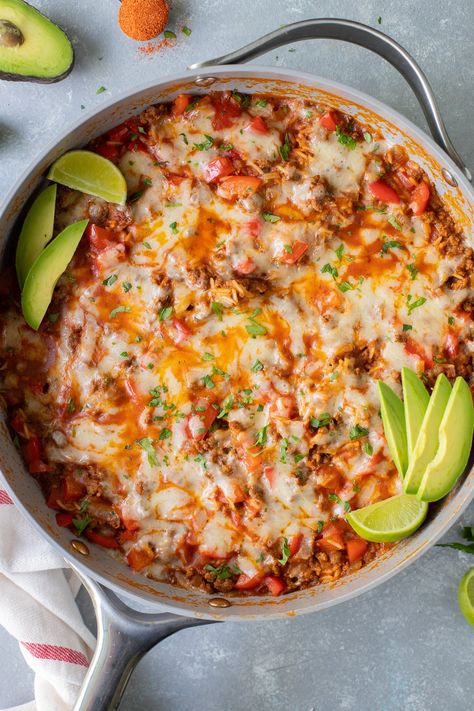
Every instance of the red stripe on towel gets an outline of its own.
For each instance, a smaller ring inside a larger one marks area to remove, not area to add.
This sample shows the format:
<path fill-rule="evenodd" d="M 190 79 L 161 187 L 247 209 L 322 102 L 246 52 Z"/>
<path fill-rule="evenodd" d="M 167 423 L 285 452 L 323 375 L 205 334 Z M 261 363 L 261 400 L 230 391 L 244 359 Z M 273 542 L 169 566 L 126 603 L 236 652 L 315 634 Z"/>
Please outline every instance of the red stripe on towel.
<path fill-rule="evenodd" d="M 5 490 L 0 490 L 0 505 L 4 504 L 5 505 L 10 505 L 14 503 L 10 496 L 9 495 Z"/>
<path fill-rule="evenodd" d="M 45 659 L 68 662 L 73 664 L 77 664 L 83 666 L 88 667 L 89 663 L 84 654 L 70 648 L 54 645 L 24 642 L 24 641 L 20 643 L 35 657 L 41 659 Z"/>

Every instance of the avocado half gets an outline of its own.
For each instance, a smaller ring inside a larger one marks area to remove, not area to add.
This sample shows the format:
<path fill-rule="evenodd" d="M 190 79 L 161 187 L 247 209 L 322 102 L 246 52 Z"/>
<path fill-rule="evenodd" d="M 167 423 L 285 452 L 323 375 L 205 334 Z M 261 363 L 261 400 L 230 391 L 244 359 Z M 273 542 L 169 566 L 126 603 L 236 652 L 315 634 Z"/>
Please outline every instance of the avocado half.
<path fill-rule="evenodd" d="M 16 81 L 30 81 L 48 83 L 56 82 L 66 77 L 72 69 L 74 61 L 74 51 L 66 34 L 51 21 L 23 0 L 0 0 L 0 79 Z"/>

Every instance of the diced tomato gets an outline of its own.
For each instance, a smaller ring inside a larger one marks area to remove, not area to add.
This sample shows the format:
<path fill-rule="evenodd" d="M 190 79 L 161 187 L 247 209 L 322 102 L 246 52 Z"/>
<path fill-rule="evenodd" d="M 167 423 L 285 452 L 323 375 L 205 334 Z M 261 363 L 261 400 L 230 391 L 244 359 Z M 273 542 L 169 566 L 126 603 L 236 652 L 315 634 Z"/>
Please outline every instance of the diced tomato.
<path fill-rule="evenodd" d="M 172 185 L 174 186 L 178 186 L 185 180 L 187 176 L 173 173 L 169 173 L 166 177 L 167 181 Z"/>
<path fill-rule="evenodd" d="M 154 553 L 150 546 L 145 546 L 143 547 L 135 547 L 131 548 L 127 555 L 127 561 L 130 566 L 134 571 L 138 572 L 147 566 L 153 561 L 154 557 Z"/>
<path fill-rule="evenodd" d="M 303 539 L 303 534 L 299 533 L 292 536 L 289 540 L 289 552 L 291 557 L 297 554 L 300 549 Z"/>
<path fill-rule="evenodd" d="M 63 500 L 68 502 L 74 500 L 81 499 L 85 495 L 86 491 L 85 486 L 74 477 L 71 475 L 69 475 L 64 478 L 63 483 Z"/>
<path fill-rule="evenodd" d="M 424 180 L 416 186 L 411 195 L 410 208 L 415 216 L 419 216 L 425 212 L 430 196 L 430 189 L 428 185 Z"/>
<path fill-rule="evenodd" d="M 194 411 L 189 414 L 187 418 L 186 427 L 187 432 L 191 439 L 198 441 L 204 438 L 216 418 L 219 411 L 216 407 L 205 398 L 202 398 L 198 400 L 193 409 Z"/>
<path fill-rule="evenodd" d="M 335 131 L 337 127 L 335 117 L 332 111 L 328 111 L 319 118 L 319 123 L 325 128 L 330 131 Z"/>
<path fill-rule="evenodd" d="M 261 575 L 257 574 L 251 577 L 247 575 L 242 573 L 237 580 L 234 586 L 236 589 L 243 590 L 250 590 L 255 588 L 262 584 L 263 578 Z"/>
<path fill-rule="evenodd" d="M 326 552 L 331 552 L 344 549 L 345 545 L 344 539 L 341 531 L 336 526 L 329 526 L 328 528 L 323 530 L 322 537 L 321 539 L 317 540 L 317 544 L 320 549 Z"/>
<path fill-rule="evenodd" d="M 141 139 L 137 138 L 128 143 L 127 148 L 128 151 L 134 152 L 138 151 L 144 153 L 148 153 L 148 149 L 147 144 L 142 141 Z"/>
<path fill-rule="evenodd" d="M 111 549 L 118 549 L 120 546 L 115 537 L 102 534 L 92 529 L 87 528 L 84 532 L 84 534 L 89 541 L 93 543 L 97 544 L 103 547 Z"/>
<path fill-rule="evenodd" d="M 205 178 L 207 183 L 215 183 L 220 179 L 231 174 L 234 169 L 233 163 L 229 157 L 221 156 L 209 162 L 206 169 Z"/>
<path fill-rule="evenodd" d="M 247 257 L 240 261 L 235 265 L 234 269 L 238 274 L 245 275 L 252 273 L 255 269 L 255 263 L 251 257 Z"/>
<path fill-rule="evenodd" d="M 56 521 L 59 526 L 64 527 L 68 527 L 72 525 L 74 516 L 70 513 L 65 512 L 61 512 L 61 513 L 56 514 Z"/>
<path fill-rule="evenodd" d="M 263 224 L 259 218 L 255 218 L 246 223 L 247 230 L 251 237 L 258 237 L 261 232 Z"/>
<path fill-rule="evenodd" d="M 238 118 L 242 113 L 239 103 L 228 93 L 220 93 L 213 101 L 215 112 L 215 114 L 212 120 L 212 125 L 215 130 L 220 130 L 231 127 L 233 123 L 233 119 Z"/>
<path fill-rule="evenodd" d="M 361 559 L 367 550 L 368 544 L 365 540 L 361 539 L 351 539 L 346 542 L 347 553 L 348 557 L 349 563 L 355 562 Z"/>
<path fill-rule="evenodd" d="M 94 252 L 99 253 L 104 251 L 117 244 L 116 235 L 112 230 L 108 230 L 91 223 L 89 223 L 85 231 L 85 235 L 89 242 Z"/>
<path fill-rule="evenodd" d="M 177 318 L 173 318 L 172 322 L 173 332 L 172 339 L 175 345 L 179 345 L 183 343 L 188 339 L 192 332 L 187 326 L 184 322 Z"/>
<path fill-rule="evenodd" d="M 62 497 L 63 488 L 59 486 L 52 486 L 49 493 L 47 500 L 47 506 L 54 509 L 61 509 L 62 507 L 61 503 Z"/>
<path fill-rule="evenodd" d="M 172 108 L 172 112 L 173 116 L 178 116 L 183 114 L 191 101 L 191 96 L 187 94 L 179 94 L 174 100 Z"/>
<path fill-rule="evenodd" d="M 433 362 L 432 358 L 428 356 L 422 345 L 416 342 L 413 339 L 409 338 L 405 342 L 404 349 L 408 354 L 413 355 L 419 358 L 423 363 L 425 368 L 430 368 L 433 366 Z"/>
<path fill-rule="evenodd" d="M 267 481 L 269 487 L 272 489 L 275 483 L 276 477 L 276 472 L 274 467 L 268 465 L 263 468 L 263 475 Z"/>
<path fill-rule="evenodd" d="M 28 462 L 39 460 L 41 457 L 42 452 L 41 443 L 39 437 L 33 435 L 27 442 L 25 446 L 25 456 Z"/>
<path fill-rule="evenodd" d="M 383 180 L 379 179 L 369 184 L 369 189 L 373 196 L 379 200 L 386 203 L 396 204 L 400 204 L 400 198 L 396 191 Z"/>
<path fill-rule="evenodd" d="M 115 162 L 119 159 L 121 151 L 120 146 L 116 144 L 106 142 L 97 145 L 94 150 L 97 153 L 103 157 L 113 162 Z"/>
<path fill-rule="evenodd" d="M 249 131 L 260 134 L 268 134 L 268 127 L 264 119 L 259 116 L 255 116 L 257 117 L 253 117 L 249 124 L 245 128 L 244 130 Z"/>
<path fill-rule="evenodd" d="M 108 131 L 107 136 L 108 140 L 113 142 L 122 143 L 128 139 L 130 131 L 128 126 L 126 124 L 122 124 L 118 126 L 113 128 Z"/>
<path fill-rule="evenodd" d="M 17 413 L 12 419 L 10 423 L 10 425 L 14 431 L 20 434 L 23 434 L 24 432 L 25 423 L 23 417 L 21 416 Z"/>
<path fill-rule="evenodd" d="M 278 255 L 277 261 L 284 264 L 294 264 L 304 255 L 308 248 L 308 244 L 304 242 L 296 240 L 290 245 L 291 249 L 291 252 L 286 250 Z"/>
<path fill-rule="evenodd" d="M 267 575 L 269 576 L 265 576 L 264 581 L 269 591 L 272 596 L 278 596 L 286 589 L 286 585 L 284 581 L 280 578 L 272 575 Z"/>
<path fill-rule="evenodd" d="M 261 449 L 256 445 L 255 445 L 247 431 L 244 430 L 237 433 L 236 437 L 237 441 L 237 448 L 246 467 L 251 472 L 255 472 L 259 470 L 261 466 L 261 459 L 260 461 Z"/>
<path fill-rule="evenodd" d="M 255 193 L 262 183 L 261 179 L 255 176 L 240 176 L 230 175 L 225 177 L 221 180 L 217 189 L 217 193 L 222 197 L 226 199 L 233 199 L 247 197 Z"/>
<path fill-rule="evenodd" d="M 445 343 L 444 348 L 449 356 L 450 360 L 454 360 L 458 354 L 459 350 L 459 336 L 453 332 L 449 332 L 445 339 Z"/>

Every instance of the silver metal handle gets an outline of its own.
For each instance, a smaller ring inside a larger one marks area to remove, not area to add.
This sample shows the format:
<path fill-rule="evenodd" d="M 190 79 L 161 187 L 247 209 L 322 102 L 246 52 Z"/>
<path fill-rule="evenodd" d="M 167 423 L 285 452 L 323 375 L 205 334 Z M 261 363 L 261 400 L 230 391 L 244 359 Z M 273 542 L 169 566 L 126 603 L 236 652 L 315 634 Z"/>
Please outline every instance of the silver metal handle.
<path fill-rule="evenodd" d="M 184 617 L 167 613 L 150 614 L 139 612 L 128 607 L 113 593 L 101 585 L 84 576 L 76 567 L 72 566 L 91 596 L 97 619 L 97 646 L 78 698 L 73 711 L 113 711 L 117 709 L 131 675 L 136 665 L 143 655 L 159 642 L 178 631 L 190 627 L 212 623 L 215 621 Z"/>
<path fill-rule="evenodd" d="M 188 68 L 193 70 L 215 65 L 233 64 L 247 61 L 285 44 L 308 39 L 324 38 L 341 40 L 361 46 L 377 54 L 390 63 L 405 79 L 412 89 L 421 106 L 433 138 L 443 150 L 447 153 L 468 179 L 472 181 L 472 175 L 455 149 L 447 132 L 434 95 L 426 76 L 412 56 L 399 44 L 387 35 L 366 25 L 348 20 L 326 19 L 311 19 L 291 24 L 276 30 L 233 52 L 214 59 L 194 64 Z"/>

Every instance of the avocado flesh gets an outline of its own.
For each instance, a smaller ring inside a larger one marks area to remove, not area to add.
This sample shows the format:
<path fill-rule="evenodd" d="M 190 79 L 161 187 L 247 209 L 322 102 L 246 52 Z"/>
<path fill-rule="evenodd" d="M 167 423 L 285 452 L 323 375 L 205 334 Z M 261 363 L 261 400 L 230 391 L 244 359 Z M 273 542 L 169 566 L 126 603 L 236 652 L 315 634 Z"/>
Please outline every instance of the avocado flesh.
<path fill-rule="evenodd" d="M 474 425 L 474 410 L 471 392 L 463 378 L 457 377 L 440 425 L 439 436 L 439 446 L 435 457 L 427 467 L 420 485 L 417 496 L 423 501 L 429 502 L 436 501 L 444 497 L 453 487 L 459 477 L 463 472 L 468 462 L 471 449 Z"/>
<path fill-rule="evenodd" d="M 28 211 L 21 230 L 16 251 L 16 271 L 19 284 L 22 288 L 31 267 L 37 257 L 52 237 L 53 233 L 57 185 L 51 185 L 39 194 Z"/>
<path fill-rule="evenodd" d="M 408 454 L 409 461 L 412 458 L 414 449 L 429 401 L 429 394 L 424 385 L 416 373 L 408 368 L 402 367 L 402 374 L 403 397 L 407 436 Z"/>
<path fill-rule="evenodd" d="M 408 465 L 408 456 L 406 432 L 404 409 L 401 399 L 394 393 L 392 389 L 380 380 L 378 384 L 381 406 L 381 413 L 385 435 L 390 452 L 399 473 L 403 477 Z"/>
<path fill-rule="evenodd" d="M 57 281 L 66 269 L 74 254 L 88 223 L 88 220 L 82 220 L 68 226 L 39 254 L 28 273 L 23 289 L 21 300 L 22 311 L 26 321 L 31 328 L 38 330 L 51 301 Z"/>
<path fill-rule="evenodd" d="M 64 32 L 38 11 L 22 0 L 0 0 L 0 20 L 9 23 L 19 30 L 22 38 L 21 42 L 13 45 L 7 41 L 10 35 L 0 42 L 0 79 L 23 81 L 29 80 L 41 82 L 55 82 L 67 76 L 73 67 L 74 55 L 72 45 Z"/>
<path fill-rule="evenodd" d="M 406 494 L 417 494 L 427 467 L 436 455 L 439 443 L 439 430 L 452 390 L 449 382 L 444 374 L 439 374 L 430 399 L 407 471 L 403 486 Z"/>

